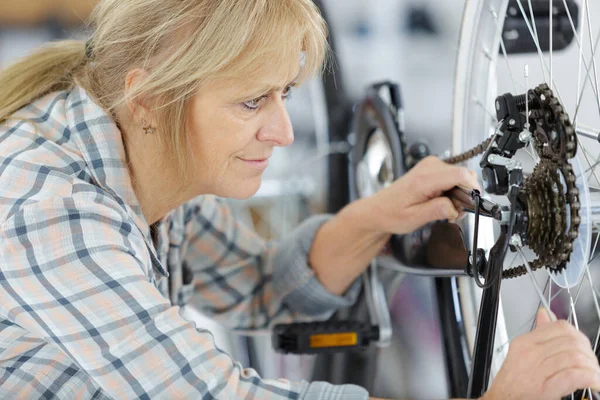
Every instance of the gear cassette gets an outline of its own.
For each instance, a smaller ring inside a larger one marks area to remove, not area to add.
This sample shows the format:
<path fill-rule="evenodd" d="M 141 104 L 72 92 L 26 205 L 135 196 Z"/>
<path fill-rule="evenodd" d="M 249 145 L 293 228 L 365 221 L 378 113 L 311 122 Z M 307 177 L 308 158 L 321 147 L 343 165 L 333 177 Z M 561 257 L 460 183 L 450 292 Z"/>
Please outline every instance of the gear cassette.
<path fill-rule="evenodd" d="M 537 258 L 529 264 L 533 272 L 544 267 L 556 273 L 560 272 L 566 267 L 573 249 L 573 245 L 578 236 L 581 219 L 579 214 L 580 206 L 579 192 L 576 186 L 576 177 L 570 161 L 577 153 L 577 136 L 569 117 L 560 102 L 555 98 L 551 89 L 544 83 L 524 94 L 514 98 L 521 110 L 527 101 L 529 108 L 528 125 L 534 147 L 540 159 L 530 175 L 526 177 L 519 191 L 519 200 L 524 210 L 526 232 L 521 233 L 523 242 L 535 253 Z M 492 137 L 477 146 L 463 153 L 446 159 L 446 163 L 455 164 L 469 160 L 485 152 L 491 146 L 495 145 Z M 527 274 L 527 269 L 523 264 L 503 271 L 502 278 L 513 278 Z"/>

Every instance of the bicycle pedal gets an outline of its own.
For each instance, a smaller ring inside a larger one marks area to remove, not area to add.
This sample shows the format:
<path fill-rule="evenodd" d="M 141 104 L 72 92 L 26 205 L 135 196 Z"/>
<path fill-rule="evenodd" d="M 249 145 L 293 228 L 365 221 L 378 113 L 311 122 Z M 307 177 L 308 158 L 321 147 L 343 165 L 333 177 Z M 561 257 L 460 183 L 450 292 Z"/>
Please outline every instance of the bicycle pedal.
<path fill-rule="evenodd" d="M 279 353 L 311 354 L 363 350 L 367 348 L 370 343 L 379 339 L 379 328 L 366 323 L 355 321 L 327 321 L 321 322 L 282 324 L 276 325 L 273 330 L 272 341 L 273 348 Z"/>

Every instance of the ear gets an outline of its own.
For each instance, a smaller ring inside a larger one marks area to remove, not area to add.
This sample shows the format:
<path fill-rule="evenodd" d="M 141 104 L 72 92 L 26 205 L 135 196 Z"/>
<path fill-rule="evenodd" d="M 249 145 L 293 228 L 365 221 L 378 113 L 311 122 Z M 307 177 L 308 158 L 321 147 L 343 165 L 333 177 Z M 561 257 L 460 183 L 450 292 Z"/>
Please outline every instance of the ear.
<path fill-rule="evenodd" d="M 127 73 L 124 84 L 124 92 L 125 94 L 127 107 L 134 118 L 148 115 L 149 111 L 150 111 L 148 105 L 144 100 L 138 97 L 137 99 L 130 98 L 129 95 L 135 87 L 143 82 L 148 77 L 148 73 L 144 70 L 140 68 L 135 68 Z"/>

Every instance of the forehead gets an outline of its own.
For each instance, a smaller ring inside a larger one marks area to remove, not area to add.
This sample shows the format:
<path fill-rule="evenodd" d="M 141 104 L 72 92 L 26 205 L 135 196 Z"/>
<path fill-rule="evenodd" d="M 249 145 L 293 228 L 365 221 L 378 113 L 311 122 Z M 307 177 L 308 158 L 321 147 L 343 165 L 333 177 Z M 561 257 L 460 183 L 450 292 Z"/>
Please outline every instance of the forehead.
<path fill-rule="evenodd" d="M 300 71 L 300 63 L 298 59 L 294 62 L 282 63 L 271 63 L 267 62 L 259 68 L 244 75 L 240 76 L 224 76 L 216 77 L 203 87 L 207 89 L 210 88 L 218 90 L 227 97 L 233 98 L 237 97 L 258 96 L 265 94 L 274 90 L 282 90 L 288 85 L 294 82 L 299 75 Z"/>

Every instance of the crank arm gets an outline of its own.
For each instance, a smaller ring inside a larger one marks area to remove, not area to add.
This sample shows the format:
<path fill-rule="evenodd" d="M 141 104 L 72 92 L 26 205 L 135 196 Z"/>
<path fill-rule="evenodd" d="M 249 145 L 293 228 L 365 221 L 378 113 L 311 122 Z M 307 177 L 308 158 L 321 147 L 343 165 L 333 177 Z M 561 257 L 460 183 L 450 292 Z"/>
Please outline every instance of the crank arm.
<path fill-rule="evenodd" d="M 392 325 L 384 287 L 379 278 L 378 267 L 378 260 L 374 259 L 369 267 L 363 274 L 363 281 L 368 309 L 371 320 L 371 324 L 378 327 L 379 331 L 379 336 L 376 342 L 377 347 L 386 347 L 391 344 L 392 334 Z"/>

